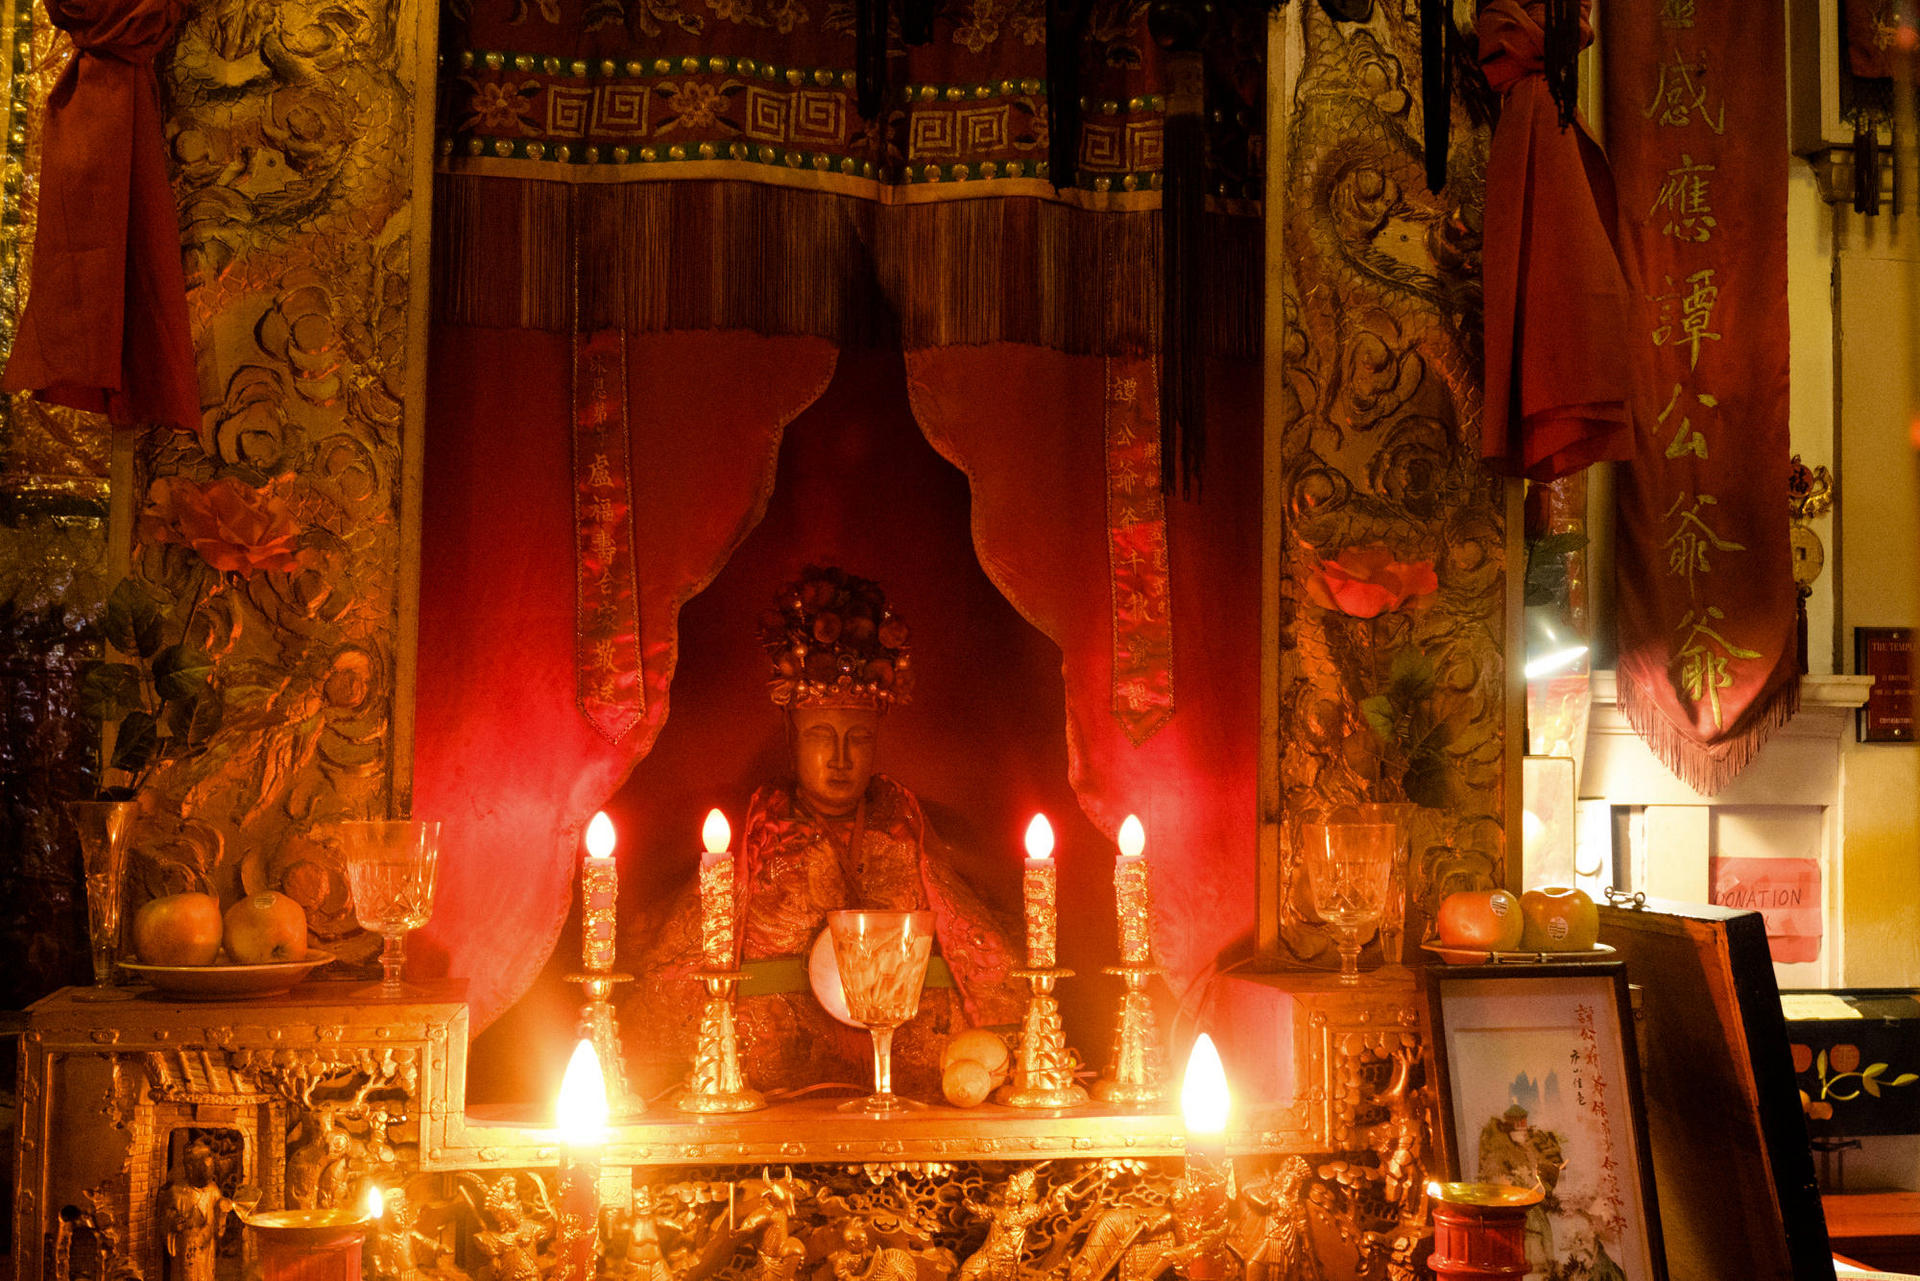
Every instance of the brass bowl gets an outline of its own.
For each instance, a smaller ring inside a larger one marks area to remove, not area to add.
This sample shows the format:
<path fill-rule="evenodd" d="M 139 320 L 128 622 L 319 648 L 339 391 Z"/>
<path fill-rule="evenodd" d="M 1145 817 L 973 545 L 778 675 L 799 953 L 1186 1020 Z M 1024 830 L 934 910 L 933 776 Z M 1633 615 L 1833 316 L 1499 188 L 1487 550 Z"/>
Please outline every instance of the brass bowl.
<path fill-rule="evenodd" d="M 1544 1198 L 1544 1189 L 1485 1182 L 1451 1182 L 1429 1181 L 1426 1191 L 1431 1198 L 1448 1204 L 1500 1208 L 1524 1208 L 1540 1203 Z"/>

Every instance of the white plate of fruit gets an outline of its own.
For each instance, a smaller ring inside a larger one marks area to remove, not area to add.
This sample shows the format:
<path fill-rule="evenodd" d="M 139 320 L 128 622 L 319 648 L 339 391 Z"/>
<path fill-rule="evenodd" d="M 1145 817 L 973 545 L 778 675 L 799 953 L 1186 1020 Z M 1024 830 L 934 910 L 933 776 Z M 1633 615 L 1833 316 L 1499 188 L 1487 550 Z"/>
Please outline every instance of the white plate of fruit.
<path fill-rule="evenodd" d="M 1422 948 L 1453 964 L 1568 962 L 1590 961 L 1614 954 L 1615 948 L 1598 942 L 1598 910 L 1590 896 L 1578 888 L 1542 887 L 1516 896 L 1504 889 L 1454 892 L 1443 900 L 1435 920 L 1439 940 L 1422 944 Z"/>
<path fill-rule="evenodd" d="M 138 961 L 122 961 L 120 967 L 168 995 L 187 1000 L 218 1000 L 283 994 L 334 958 L 331 953 L 309 948 L 305 910 L 294 900 L 276 892 L 262 891 L 237 902 L 223 914 L 215 896 L 196 893 L 178 894 L 151 900 L 134 915 L 133 942 Z"/>

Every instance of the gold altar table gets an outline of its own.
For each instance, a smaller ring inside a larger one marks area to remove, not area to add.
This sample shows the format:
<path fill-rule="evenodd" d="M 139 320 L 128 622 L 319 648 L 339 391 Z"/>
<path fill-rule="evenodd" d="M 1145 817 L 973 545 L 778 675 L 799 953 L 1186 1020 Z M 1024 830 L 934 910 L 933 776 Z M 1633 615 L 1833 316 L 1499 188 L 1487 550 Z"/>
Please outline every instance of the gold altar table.
<path fill-rule="evenodd" d="M 1220 1161 L 1191 1163 L 1178 1115 L 1092 1107 L 1047 1114 L 987 1105 L 882 1118 L 836 1112 L 839 1097 L 808 1097 L 729 1117 L 695 1117 L 661 1105 L 612 1129 L 602 1153 L 603 1276 L 634 1275 L 633 1251 L 665 1250 L 670 1266 L 645 1281 L 729 1281 L 760 1276 L 752 1241 L 775 1216 L 805 1244 L 808 1276 L 830 1281 L 852 1217 L 871 1228 L 876 1245 L 916 1259 L 917 1281 L 941 1281 L 987 1242 L 1021 1241 L 1022 1271 L 1098 1281 L 1118 1264 L 1102 1250 L 1148 1250 L 1159 1267 L 1202 1249 L 1268 1281 L 1313 1274 L 1314 1261 L 1273 1268 L 1267 1235 L 1344 1241 L 1365 1276 L 1401 1275 L 1421 1232 L 1399 1219 L 1420 1146 L 1405 1129 L 1420 1100 L 1405 1088 L 1421 1045 L 1409 978 L 1388 975 L 1358 992 L 1312 976 L 1250 981 L 1224 1007 L 1232 1021 L 1266 1039 L 1298 1099 L 1239 1112 L 1230 1143 L 1234 1180 Z M 561 1156 L 549 1104 L 465 1107 L 468 1019 L 462 982 L 423 984 L 423 1000 L 384 1004 L 354 997 L 358 984 L 317 982 L 274 999 L 186 1003 L 145 993 L 100 1003 L 67 988 L 30 1008 L 22 1048 L 14 1233 L 17 1281 L 192 1281 L 167 1254 L 155 1208 L 191 1144 L 210 1147 L 222 1195 L 257 1189 L 260 1209 L 352 1205 L 370 1183 L 388 1195 L 393 1236 L 369 1247 L 368 1275 L 378 1281 L 534 1281 L 553 1272 L 554 1170 Z M 1177 1213 L 1200 1168 L 1220 1195 L 1206 1231 Z M 253 1261 L 250 1241 L 232 1226 L 214 1281 L 243 1281 Z M 1253 1011 L 1277 1006 L 1288 1013 L 1262 1023 Z"/>

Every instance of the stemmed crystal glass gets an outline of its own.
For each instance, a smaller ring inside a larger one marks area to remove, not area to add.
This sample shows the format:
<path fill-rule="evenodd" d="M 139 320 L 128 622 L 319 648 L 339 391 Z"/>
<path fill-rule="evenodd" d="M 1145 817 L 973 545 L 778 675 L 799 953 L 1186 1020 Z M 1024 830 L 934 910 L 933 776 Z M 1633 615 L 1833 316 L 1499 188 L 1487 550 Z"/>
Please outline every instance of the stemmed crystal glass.
<path fill-rule="evenodd" d="M 422 994 L 401 981 L 406 933 L 425 925 L 431 916 L 439 846 L 440 822 L 418 820 L 367 820 L 330 823 L 323 831 L 339 849 L 359 926 L 382 936 L 382 982 L 365 994 L 381 999 L 402 999 Z"/>
<path fill-rule="evenodd" d="M 1340 982 L 1350 987 L 1359 983 L 1358 958 L 1365 939 L 1378 927 L 1385 911 L 1399 839 L 1399 826 L 1394 823 L 1309 822 L 1301 825 L 1303 852 L 1314 907 L 1335 938 L 1341 963 Z"/>
<path fill-rule="evenodd" d="M 126 995 L 115 988 L 120 948 L 127 840 L 136 804 L 131 801 L 74 801 L 66 806 L 77 830 L 81 847 L 94 987 L 78 998 L 93 1001 L 117 999 Z"/>
<path fill-rule="evenodd" d="M 875 1094 L 841 1105 L 840 1110 L 877 1114 L 899 1113 L 924 1106 L 892 1092 L 890 1065 L 893 1032 L 916 1015 L 934 943 L 934 917 L 930 911 L 837 911 L 826 914 L 850 1018 L 869 1028 L 874 1050 Z"/>

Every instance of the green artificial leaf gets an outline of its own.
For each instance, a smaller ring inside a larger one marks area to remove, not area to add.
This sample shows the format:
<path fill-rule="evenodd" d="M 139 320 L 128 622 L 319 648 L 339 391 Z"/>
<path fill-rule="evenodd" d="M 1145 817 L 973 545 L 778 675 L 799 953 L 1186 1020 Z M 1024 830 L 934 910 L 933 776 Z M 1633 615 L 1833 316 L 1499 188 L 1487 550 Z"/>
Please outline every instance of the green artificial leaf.
<path fill-rule="evenodd" d="M 1562 558 L 1584 549 L 1588 544 L 1589 540 L 1586 534 L 1575 531 L 1565 531 L 1545 535 L 1530 544 L 1529 555 L 1537 560 Z"/>
<path fill-rule="evenodd" d="M 136 774 L 152 760 L 159 746 L 155 717 L 144 711 L 129 712 L 121 724 L 111 763 L 112 767 Z"/>
<path fill-rule="evenodd" d="M 209 689 L 189 703 L 182 704 L 179 733 L 188 754 L 194 754 L 204 750 L 218 730 L 224 718 L 224 702 L 217 693 Z"/>
<path fill-rule="evenodd" d="M 1910 1084 L 1917 1080 L 1920 1080 L 1920 1076 L 1913 1073 L 1901 1073 L 1888 1083 L 1891 1086 L 1902 1086 Z"/>
<path fill-rule="evenodd" d="M 1443 755 L 1435 753 L 1421 753 L 1411 761 L 1404 777 L 1403 784 L 1407 799 L 1421 806 L 1431 808 L 1445 808 L 1450 802 L 1450 776 Z"/>
<path fill-rule="evenodd" d="M 139 669 L 130 664 L 101 662 L 90 667 L 82 678 L 78 692 L 79 706 L 84 713 L 105 720 L 112 720 L 141 704 L 141 683 Z"/>
<path fill-rule="evenodd" d="M 1864 1088 L 1868 1094 L 1876 1098 L 1880 1097 L 1881 1092 L 1879 1082 L 1871 1077 L 1865 1077 L 1863 1081 Z"/>
<path fill-rule="evenodd" d="M 1868 1078 L 1876 1078 L 1884 1074 L 1888 1066 L 1885 1062 L 1870 1064 L 1864 1071 L 1863 1075 Z"/>
<path fill-rule="evenodd" d="M 164 617 L 159 600 L 143 585 L 131 578 L 123 578 L 113 588 L 107 600 L 103 629 L 107 641 L 115 649 L 144 658 L 151 657 L 159 650 L 163 639 Z"/>
<path fill-rule="evenodd" d="M 164 701 L 191 700 L 206 689 L 213 670 L 212 660 L 202 651 L 184 644 L 166 647 L 154 658 L 154 676 L 156 688 Z"/>
<path fill-rule="evenodd" d="M 1436 682 L 1434 665 L 1424 652 L 1416 648 L 1400 650 L 1394 657 L 1389 676 L 1390 691 L 1401 704 L 1408 704 L 1425 698 L 1432 693 Z"/>
<path fill-rule="evenodd" d="M 1385 695 L 1374 695 L 1362 700 L 1360 707 L 1361 711 L 1375 737 L 1383 744 L 1392 743 L 1398 716 L 1390 699 Z"/>

